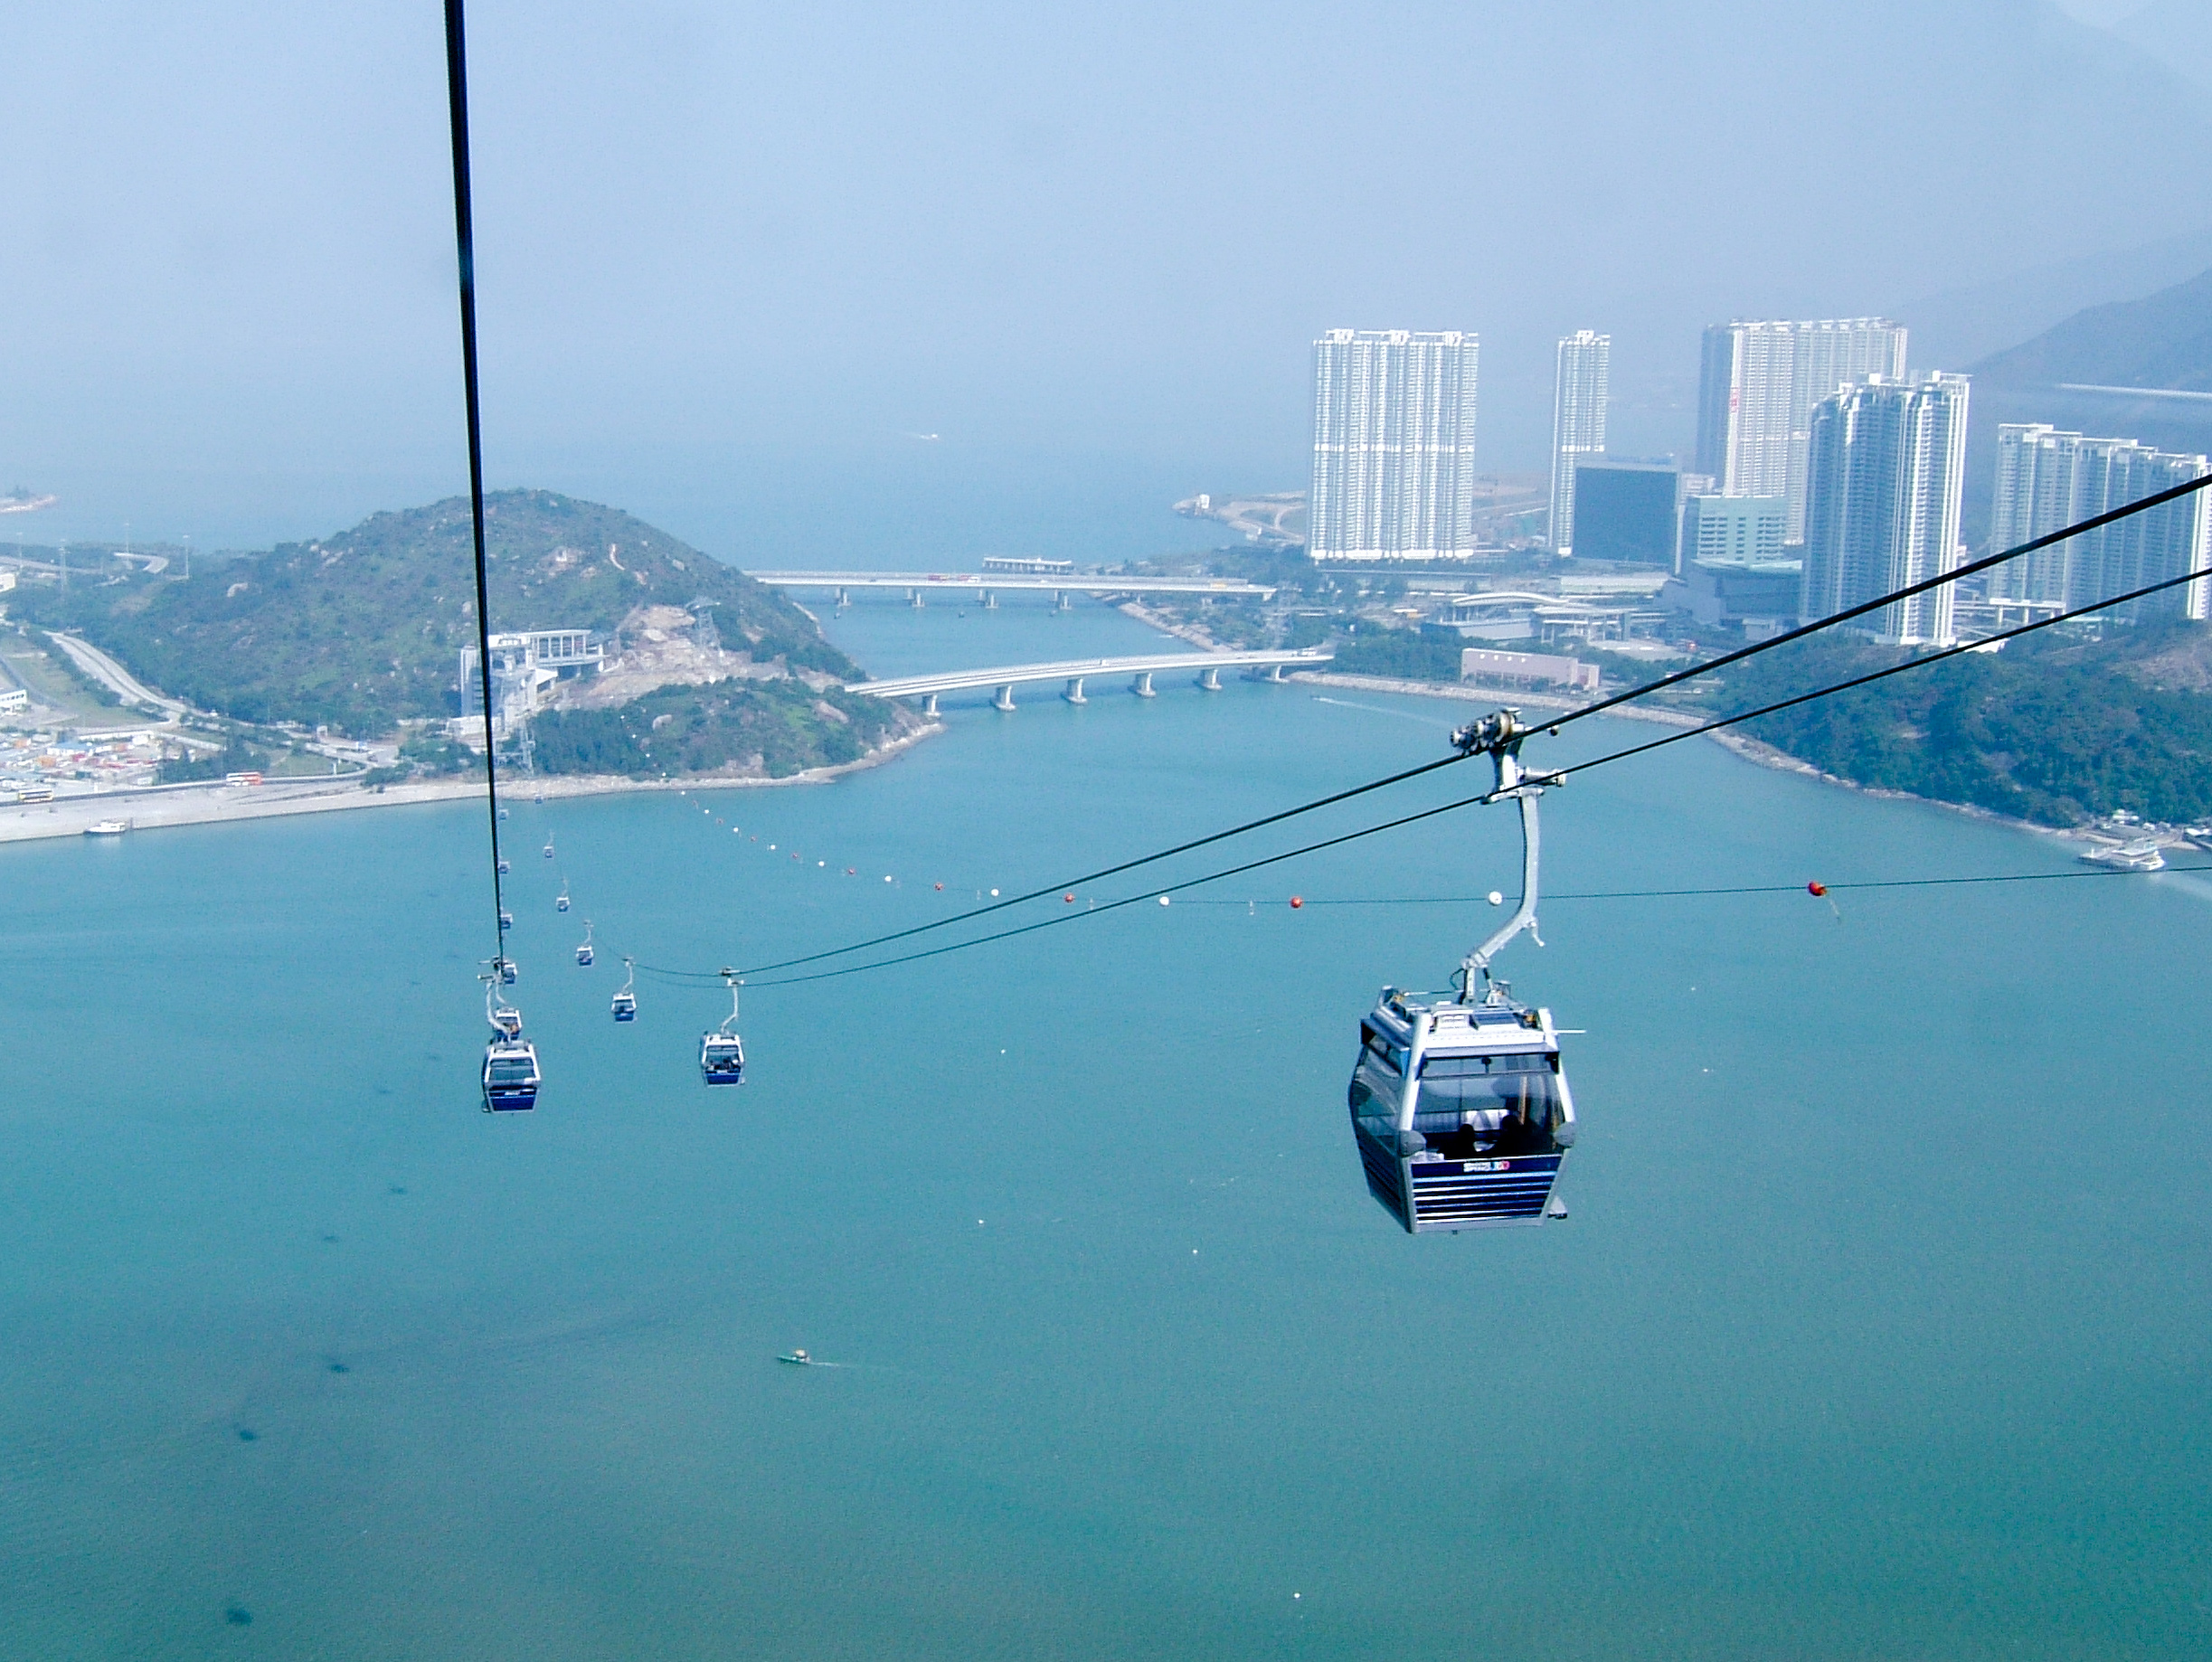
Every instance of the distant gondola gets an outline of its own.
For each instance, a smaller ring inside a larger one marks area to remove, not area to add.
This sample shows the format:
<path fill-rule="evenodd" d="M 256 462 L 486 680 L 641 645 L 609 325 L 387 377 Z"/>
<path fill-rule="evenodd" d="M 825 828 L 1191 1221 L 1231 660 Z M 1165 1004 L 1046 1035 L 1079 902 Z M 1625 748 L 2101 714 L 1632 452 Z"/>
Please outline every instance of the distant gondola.
<path fill-rule="evenodd" d="M 581 967 L 589 967 L 594 962 L 594 949 L 592 942 L 592 924 L 587 920 L 585 939 L 575 949 L 575 961 Z"/>
<path fill-rule="evenodd" d="M 743 1083 L 744 1055 L 742 1040 L 737 1033 L 739 983 L 733 973 L 725 969 L 723 976 L 733 995 L 733 1013 L 721 1027 L 701 1035 L 699 1062 L 703 1081 L 709 1086 L 731 1086 Z"/>
<path fill-rule="evenodd" d="M 614 1020 L 619 1023 L 631 1023 L 637 1019 L 638 1003 L 633 989 L 635 969 L 633 960 L 625 958 L 625 964 L 629 967 L 629 974 L 624 984 L 613 996 L 611 1002 L 611 1011 Z"/>

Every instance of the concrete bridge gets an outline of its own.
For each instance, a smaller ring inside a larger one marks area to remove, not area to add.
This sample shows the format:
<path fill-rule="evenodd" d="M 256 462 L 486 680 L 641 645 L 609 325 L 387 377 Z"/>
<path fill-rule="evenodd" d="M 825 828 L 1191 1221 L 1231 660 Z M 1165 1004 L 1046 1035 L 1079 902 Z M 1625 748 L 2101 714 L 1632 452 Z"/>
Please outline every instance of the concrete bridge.
<path fill-rule="evenodd" d="M 973 591 L 986 609 L 994 608 L 999 592 L 1036 591 L 1054 593 L 1060 606 L 1066 609 L 1071 594 L 1170 594 L 1224 599 L 1272 598 L 1274 588 L 1234 579 L 1152 578 L 1116 574 L 942 573 L 864 571 L 752 571 L 744 573 L 763 584 L 788 589 L 827 589 L 834 591 L 838 605 L 847 604 L 851 589 L 906 590 L 910 604 L 920 608 L 931 591 Z"/>
<path fill-rule="evenodd" d="M 1205 691 L 1220 691 L 1222 669 L 1267 670 L 1266 679 L 1280 681 L 1286 667 L 1317 667 L 1331 661 L 1334 654 L 1325 649 L 1193 653 L 1147 656 L 1121 656 L 978 669 L 849 684 L 846 692 L 889 698 L 922 696 L 928 714 L 938 713 L 938 695 L 950 692 L 996 687 L 995 709 L 1014 711 L 1012 690 L 1017 685 L 1063 680 L 1063 698 L 1074 704 L 1087 704 L 1083 687 L 1087 679 L 1122 675 L 1131 675 L 1130 692 L 1139 697 L 1154 697 L 1153 678 L 1157 674 L 1196 670 L 1196 685 Z"/>

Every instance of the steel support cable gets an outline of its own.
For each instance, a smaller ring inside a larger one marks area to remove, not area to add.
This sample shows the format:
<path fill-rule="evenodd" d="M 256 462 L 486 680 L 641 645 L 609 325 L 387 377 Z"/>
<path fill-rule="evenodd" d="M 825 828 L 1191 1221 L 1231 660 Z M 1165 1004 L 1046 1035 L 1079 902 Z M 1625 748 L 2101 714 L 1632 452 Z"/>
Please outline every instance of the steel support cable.
<path fill-rule="evenodd" d="M 1010 929 L 899 957 L 756 984 L 767 987 L 802 984 L 916 962 L 1077 921 L 1332 848 L 1490 800 L 1493 793 L 1485 792 L 1183 882 Z M 1938 662 L 1992 642 L 2010 639 L 2212 575 L 2212 567 L 2205 567 L 1996 635 L 1984 641 L 1959 646 L 1750 711 L 1720 719 L 1558 770 L 1529 770 L 1528 779 L 1538 784 L 1605 765 Z M 705 973 L 638 966 L 664 980 L 692 981 L 704 978 Z"/>
<path fill-rule="evenodd" d="M 1549 732 L 1687 682 L 2018 558 L 2212 486 L 2212 474 L 2160 492 L 1826 618 L 1570 712 L 1540 725 Z M 1181 844 L 943 918 L 844 946 L 744 968 L 743 974 L 764 974 L 872 949 L 969 921 L 1215 844 L 1455 765 L 1480 752 L 1451 755 Z M 697 971 L 694 978 L 710 982 L 719 977 Z"/>
<path fill-rule="evenodd" d="M 488 590 L 481 450 L 478 366 L 473 260 L 473 236 L 463 0 L 446 0 L 444 9 L 468 450 L 468 459 L 480 687 L 483 700 L 487 799 L 497 948 L 493 972 L 496 977 L 505 958 L 506 912 L 501 862 L 488 620 Z"/>
<path fill-rule="evenodd" d="M 2162 867 L 2156 871 L 2120 868 L 2019 873 L 2000 873 L 1932 878 L 1820 882 L 1820 893 L 2130 877 L 2162 874 L 2212 874 L 2212 864 Z M 1544 896 L 1544 905 L 1572 902 L 1720 897 L 1808 893 L 1805 883 L 1694 888 L 1570 892 Z M 1300 909 L 1481 904 L 1488 895 L 1417 896 L 1333 899 L 1300 896 Z M 1281 896 L 1263 899 L 1209 899 L 1185 902 L 1187 906 L 1225 907 L 1287 904 Z"/>
<path fill-rule="evenodd" d="M 1810 692 L 1679 732 L 1550 772 L 1545 777 L 1562 778 L 1593 769 L 1858 687 L 2026 635 L 2212 575 L 2212 567 L 2193 569 L 2177 576 L 2125 593 L 1999 632 L 1975 642 L 1962 643 Z"/>
<path fill-rule="evenodd" d="M 1558 721 L 1542 723 L 1550 732 L 1746 659 L 1996 567 L 2013 560 L 2212 486 L 2211 473 L 2054 532 L 1798 628 L 1574 711 Z"/>

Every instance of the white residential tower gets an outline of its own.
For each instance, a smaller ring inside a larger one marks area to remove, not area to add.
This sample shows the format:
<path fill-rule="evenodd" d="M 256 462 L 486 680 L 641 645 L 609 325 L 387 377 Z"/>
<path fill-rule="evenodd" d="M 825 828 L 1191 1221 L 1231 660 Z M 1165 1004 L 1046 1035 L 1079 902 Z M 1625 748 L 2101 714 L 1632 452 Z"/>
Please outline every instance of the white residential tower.
<path fill-rule="evenodd" d="M 1610 335 L 1582 330 L 1559 341 L 1557 347 L 1551 485 L 1549 541 L 1555 553 L 1571 554 L 1574 542 L 1575 467 L 1579 461 L 1601 459 L 1605 449 Z"/>
<path fill-rule="evenodd" d="M 1463 558 L 1474 552 L 1474 449 L 1479 343 L 1474 333 L 1331 330 L 1315 343 L 1316 382 L 1313 476 L 1309 500 L 1310 554 L 1316 561 Z"/>

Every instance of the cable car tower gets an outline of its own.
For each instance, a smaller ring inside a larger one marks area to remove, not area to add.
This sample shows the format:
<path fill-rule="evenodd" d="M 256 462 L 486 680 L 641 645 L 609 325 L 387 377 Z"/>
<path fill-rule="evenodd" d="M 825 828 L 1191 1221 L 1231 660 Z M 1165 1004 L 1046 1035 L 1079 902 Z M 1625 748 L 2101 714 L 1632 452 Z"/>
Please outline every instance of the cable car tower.
<path fill-rule="evenodd" d="M 1520 766 L 1519 749 L 1528 732 L 1510 707 L 1455 732 L 1452 741 L 1464 755 L 1489 754 L 1497 783 L 1484 800 L 1518 803 L 1524 853 L 1521 900 L 1511 918 L 1461 962 L 1455 994 L 1413 995 L 1386 985 L 1360 1028 L 1361 1047 L 1347 1092 L 1356 1142 L 1370 1191 L 1409 1233 L 1455 1232 L 1565 1216 L 1552 1193 L 1565 1152 L 1574 1141 L 1574 1113 L 1550 1011 L 1519 1003 L 1490 969 L 1497 954 L 1524 930 L 1536 941 L 1540 841 L 1537 798 L 1560 776 L 1529 774 Z"/>

